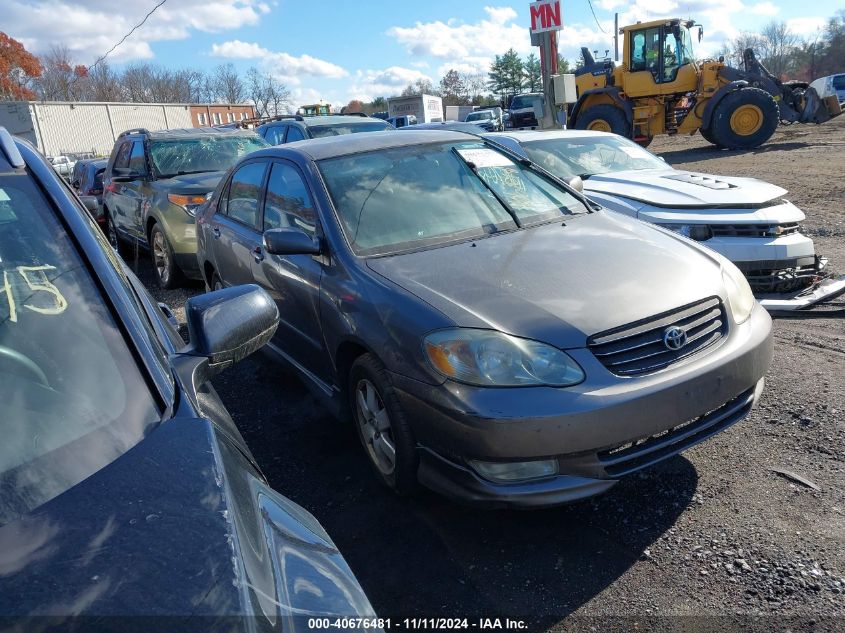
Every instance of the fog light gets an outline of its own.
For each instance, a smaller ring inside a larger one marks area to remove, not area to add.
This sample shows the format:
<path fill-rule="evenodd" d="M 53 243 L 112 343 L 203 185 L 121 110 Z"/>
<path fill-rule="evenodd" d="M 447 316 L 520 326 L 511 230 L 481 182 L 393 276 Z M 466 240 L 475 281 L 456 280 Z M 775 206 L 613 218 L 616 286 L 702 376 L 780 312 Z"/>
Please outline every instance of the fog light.
<path fill-rule="evenodd" d="M 483 478 L 496 482 L 511 483 L 551 476 L 557 474 L 557 461 L 553 459 L 544 460 L 517 462 L 485 462 L 473 460 L 469 460 L 470 466 Z"/>

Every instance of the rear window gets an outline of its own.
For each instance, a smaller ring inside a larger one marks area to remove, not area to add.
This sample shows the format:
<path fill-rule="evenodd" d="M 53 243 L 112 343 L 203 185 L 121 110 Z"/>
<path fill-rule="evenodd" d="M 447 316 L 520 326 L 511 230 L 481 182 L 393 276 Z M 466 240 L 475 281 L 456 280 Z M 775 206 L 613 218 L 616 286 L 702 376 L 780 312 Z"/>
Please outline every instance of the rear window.
<path fill-rule="evenodd" d="M 151 159 L 159 177 L 165 178 L 185 174 L 221 171 L 228 169 L 241 157 L 249 153 L 268 146 L 268 143 L 256 135 L 233 134 L 222 133 L 215 135 L 207 135 L 194 138 L 153 140 L 150 149 Z"/>
<path fill-rule="evenodd" d="M 77 484 L 136 444 L 160 417 L 160 411 L 110 309 L 49 203 L 26 175 L 0 176 L 0 433 L 0 525 L 8 523 Z"/>
<path fill-rule="evenodd" d="M 833 77 L 833 85 L 834 89 L 839 90 L 845 90 L 845 75 L 838 75 Z"/>

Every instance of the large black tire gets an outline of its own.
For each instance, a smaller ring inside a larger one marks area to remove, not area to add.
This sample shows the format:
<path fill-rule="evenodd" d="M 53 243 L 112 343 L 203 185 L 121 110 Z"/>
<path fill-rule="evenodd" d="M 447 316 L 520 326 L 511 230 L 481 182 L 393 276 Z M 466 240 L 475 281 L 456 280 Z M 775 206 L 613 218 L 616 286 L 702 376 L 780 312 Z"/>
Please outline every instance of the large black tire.
<path fill-rule="evenodd" d="M 710 133 L 715 144 L 732 149 L 749 149 L 757 147 L 767 141 L 773 134 L 779 123 L 780 114 L 777 103 L 769 93 L 759 88 L 747 87 L 731 92 L 718 103 L 713 114 L 710 126 Z"/>
<path fill-rule="evenodd" d="M 710 128 L 705 128 L 701 127 L 699 131 L 703 138 L 710 143 L 718 147 L 718 145 L 714 139 Z"/>
<path fill-rule="evenodd" d="M 623 110 L 610 104 L 599 104 L 579 113 L 575 125 L 576 129 L 586 130 L 605 131 L 614 133 L 627 138 L 631 138 L 631 127 Z"/>
<path fill-rule="evenodd" d="M 385 368 L 373 354 L 364 354 L 355 360 L 350 370 L 348 388 L 349 400 L 357 433 L 372 468 L 381 481 L 399 495 L 406 495 L 415 492 L 419 486 L 417 479 L 418 461 L 415 440 Z M 384 456 L 381 434 L 393 446 L 395 455 L 392 468 Z M 367 411 L 374 413 L 385 411 L 387 416 L 387 427 L 376 431 L 378 416 L 369 416 Z M 366 402 L 369 388 L 374 388 L 373 403 L 364 408 L 359 402 L 360 397 Z"/>
<path fill-rule="evenodd" d="M 172 249 L 166 236 L 157 223 L 151 227 L 149 243 L 154 272 L 159 285 L 162 289 L 173 289 L 179 287 L 183 280 L 182 274 L 175 262 Z"/>

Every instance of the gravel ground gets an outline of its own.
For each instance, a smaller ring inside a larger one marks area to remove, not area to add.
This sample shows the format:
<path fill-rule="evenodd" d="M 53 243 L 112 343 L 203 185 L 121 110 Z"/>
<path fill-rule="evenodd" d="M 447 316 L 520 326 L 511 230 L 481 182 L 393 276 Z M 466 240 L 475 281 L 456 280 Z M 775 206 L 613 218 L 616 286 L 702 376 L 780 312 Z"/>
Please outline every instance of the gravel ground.
<path fill-rule="evenodd" d="M 314 513 L 339 545 L 380 615 L 397 617 L 525 617 L 529 631 L 560 630 L 778 630 L 845 631 L 845 303 L 844 298 L 819 315 L 775 320 L 776 353 L 761 404 L 746 420 L 706 443 L 622 482 L 602 497 L 565 507 L 538 511 L 480 511 L 455 505 L 428 492 L 410 500 L 397 498 L 375 482 L 350 426 L 333 421 L 297 380 L 258 354 L 215 379 L 215 385 L 273 486 Z M 760 177 L 789 189 L 789 198 L 807 213 L 806 228 L 835 269 L 845 273 L 845 119 L 823 125 L 783 127 L 768 144 L 751 152 L 715 151 L 699 137 L 657 139 L 650 148 L 676 166 L 718 174 Z M 182 303 L 202 288 L 163 292 L 150 285 L 158 299 L 169 303 L 183 321 Z M 146 282 L 152 279 L 146 258 L 135 267 Z M 787 470 L 811 482 L 808 486 L 774 470 Z"/>

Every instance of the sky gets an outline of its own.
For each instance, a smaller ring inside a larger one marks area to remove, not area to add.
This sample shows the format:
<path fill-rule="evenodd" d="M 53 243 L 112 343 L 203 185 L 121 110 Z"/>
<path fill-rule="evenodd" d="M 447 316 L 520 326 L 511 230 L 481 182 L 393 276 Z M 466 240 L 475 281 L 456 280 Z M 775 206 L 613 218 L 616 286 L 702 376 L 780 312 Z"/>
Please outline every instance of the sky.
<path fill-rule="evenodd" d="M 275 76 L 288 86 L 295 106 L 322 100 L 335 105 L 397 94 L 409 83 L 425 78 L 436 84 L 449 68 L 464 72 L 486 72 L 493 57 L 512 47 L 525 57 L 532 51 L 529 36 L 529 1 L 509 2 L 502 0 L 428 0 L 417 2 L 374 0 L 324 0 L 317 2 L 285 0 L 168 0 L 149 17 L 148 21 L 106 58 L 113 67 L 144 61 L 168 67 L 209 69 L 229 61 L 244 72 L 252 65 Z M 811 36 L 844 4 L 842 0 L 612 0 L 592 0 L 596 21 L 587 0 L 561 0 L 564 28 L 559 37 L 560 53 L 574 62 L 582 46 L 612 54 L 613 12 L 620 12 L 620 25 L 662 17 L 691 17 L 705 26 L 704 38 L 697 50 L 698 56 L 715 53 L 725 41 L 742 31 L 758 31 L 771 20 L 784 20 L 799 37 Z M 90 65 L 132 29 L 161 0 L 3 0 L 1 29 L 38 55 L 56 44 L 67 45 L 75 63 Z"/>

